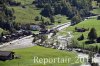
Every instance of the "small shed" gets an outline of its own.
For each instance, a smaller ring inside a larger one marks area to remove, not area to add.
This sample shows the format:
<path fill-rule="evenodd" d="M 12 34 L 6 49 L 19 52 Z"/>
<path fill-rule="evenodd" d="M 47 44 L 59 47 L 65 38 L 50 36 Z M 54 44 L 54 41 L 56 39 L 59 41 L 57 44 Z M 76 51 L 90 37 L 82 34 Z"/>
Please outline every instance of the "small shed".
<path fill-rule="evenodd" d="M 0 51 L 0 61 L 3 61 L 10 60 L 14 59 L 14 52 L 8 51 Z"/>
<path fill-rule="evenodd" d="M 30 29 L 35 31 L 36 30 L 40 30 L 41 29 L 40 26 L 36 25 L 30 25 Z"/>

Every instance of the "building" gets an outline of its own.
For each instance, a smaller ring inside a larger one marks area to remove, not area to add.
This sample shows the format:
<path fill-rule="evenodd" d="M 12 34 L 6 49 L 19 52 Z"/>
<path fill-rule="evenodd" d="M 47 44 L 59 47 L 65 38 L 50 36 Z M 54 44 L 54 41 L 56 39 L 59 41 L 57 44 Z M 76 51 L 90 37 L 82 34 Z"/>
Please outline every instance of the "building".
<path fill-rule="evenodd" d="M 3 61 L 10 60 L 14 59 L 14 52 L 8 51 L 0 51 L 0 61 Z"/>
<path fill-rule="evenodd" d="M 30 25 L 30 29 L 36 31 L 41 29 L 40 26 L 36 25 Z"/>

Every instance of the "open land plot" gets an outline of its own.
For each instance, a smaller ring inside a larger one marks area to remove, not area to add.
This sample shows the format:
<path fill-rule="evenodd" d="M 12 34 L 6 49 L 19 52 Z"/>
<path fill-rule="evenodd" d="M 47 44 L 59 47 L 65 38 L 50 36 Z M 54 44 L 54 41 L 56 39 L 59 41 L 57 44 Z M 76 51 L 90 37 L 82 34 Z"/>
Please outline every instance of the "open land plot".
<path fill-rule="evenodd" d="M 57 50 L 53 49 L 45 48 L 37 46 L 33 46 L 35 47 L 21 49 L 13 50 L 16 54 L 21 56 L 21 59 L 16 59 L 4 62 L 0 61 L 0 65 L 3 66 L 9 66 L 7 65 L 12 66 L 78 66 L 81 64 L 79 63 L 75 63 L 77 55 L 75 55 L 77 54 L 73 52 L 69 52 Z M 57 57 L 62 58 L 67 58 L 65 57 L 70 58 L 71 58 L 71 61 L 67 63 L 48 63 L 45 65 L 41 63 L 39 64 L 40 63 L 35 64 L 33 60 L 33 56 L 34 58 L 35 56 L 41 58 L 59 58 Z"/>

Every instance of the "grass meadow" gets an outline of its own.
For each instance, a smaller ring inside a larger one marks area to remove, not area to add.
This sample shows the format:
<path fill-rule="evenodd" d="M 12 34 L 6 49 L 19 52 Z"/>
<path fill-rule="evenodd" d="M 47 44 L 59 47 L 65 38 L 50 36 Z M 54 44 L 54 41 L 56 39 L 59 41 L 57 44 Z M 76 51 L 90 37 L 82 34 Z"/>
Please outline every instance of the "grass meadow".
<path fill-rule="evenodd" d="M 97 36 L 100 37 L 100 20 L 97 20 L 97 18 L 93 18 L 91 19 L 90 19 L 83 21 L 80 23 L 74 26 L 71 26 L 63 30 L 62 33 L 64 31 L 63 35 L 64 34 L 67 34 L 68 31 L 71 31 L 75 39 L 77 40 L 77 38 L 78 38 L 83 34 L 85 38 L 83 41 L 79 41 L 79 45 L 82 46 L 83 46 L 84 42 L 88 40 L 87 37 L 89 32 L 91 28 L 95 28 L 97 33 Z M 75 27 L 81 28 L 85 28 L 88 29 L 89 27 L 89 31 L 83 32 L 75 32 Z M 100 44 L 99 43 L 95 43 L 93 44 L 86 44 L 86 46 L 84 47 L 96 46 L 98 45 L 100 48 Z"/>
<path fill-rule="evenodd" d="M 1 60 L 0 62 L 0 66 L 79 66 L 80 65 L 80 61 L 79 63 L 76 63 L 77 59 L 77 57 L 76 53 L 66 51 L 62 51 L 53 49 L 46 48 L 37 46 L 33 46 L 35 47 L 21 49 L 13 50 L 17 55 L 21 56 L 21 59 L 16 59 L 8 61 L 2 62 Z M 70 62 L 66 63 L 68 62 L 64 63 L 48 63 L 44 65 L 45 64 L 39 63 L 35 64 L 33 60 L 33 56 L 34 58 L 35 56 L 41 58 L 59 58 L 57 57 L 62 58 L 68 58 L 66 59 L 70 58 L 71 59 Z"/>

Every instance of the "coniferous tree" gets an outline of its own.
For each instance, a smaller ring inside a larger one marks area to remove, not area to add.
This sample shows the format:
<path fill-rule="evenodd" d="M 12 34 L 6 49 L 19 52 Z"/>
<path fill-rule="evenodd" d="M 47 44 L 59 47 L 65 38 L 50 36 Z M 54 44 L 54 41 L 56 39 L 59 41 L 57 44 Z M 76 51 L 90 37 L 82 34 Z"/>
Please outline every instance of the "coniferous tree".
<path fill-rule="evenodd" d="M 77 14 L 73 17 L 71 21 L 73 25 L 74 24 L 79 24 L 77 23 L 81 22 L 82 19 L 79 13 L 77 11 Z"/>
<path fill-rule="evenodd" d="M 88 34 L 88 38 L 90 41 L 94 41 L 97 37 L 96 29 L 94 28 L 92 28 Z"/>
<path fill-rule="evenodd" d="M 35 21 L 39 21 L 39 16 L 36 16 L 35 19 Z"/>
<path fill-rule="evenodd" d="M 100 43 L 100 37 L 99 37 L 96 39 L 97 43 Z"/>

